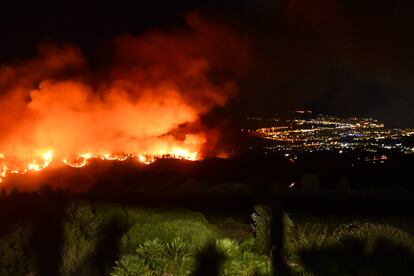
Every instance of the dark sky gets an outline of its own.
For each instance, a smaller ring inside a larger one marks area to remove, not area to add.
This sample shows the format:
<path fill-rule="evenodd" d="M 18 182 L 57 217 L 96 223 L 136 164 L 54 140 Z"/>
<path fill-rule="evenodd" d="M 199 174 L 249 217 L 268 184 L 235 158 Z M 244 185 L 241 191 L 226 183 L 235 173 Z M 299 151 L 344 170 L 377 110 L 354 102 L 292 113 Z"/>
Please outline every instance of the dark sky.
<path fill-rule="evenodd" d="M 265 0 L 211 1 L 169 1 L 165 0 L 129 1 L 71 1 L 8 1 L 0 6 L 0 62 L 9 62 L 35 56 L 35 45 L 44 41 L 71 42 L 79 46 L 91 62 L 91 66 L 99 66 L 101 49 L 110 38 L 123 33 L 138 35 L 153 28 L 163 29 L 184 24 L 184 15 L 189 11 L 196 11 L 208 20 L 224 22 L 250 41 L 251 61 L 245 77 L 239 81 L 240 92 L 227 109 L 234 115 L 257 114 L 271 114 L 293 109 L 308 108 L 321 112 L 348 115 L 373 116 L 388 123 L 414 126 L 414 32 L 414 1 L 330 0 L 293 0 L 269 1 Z"/>

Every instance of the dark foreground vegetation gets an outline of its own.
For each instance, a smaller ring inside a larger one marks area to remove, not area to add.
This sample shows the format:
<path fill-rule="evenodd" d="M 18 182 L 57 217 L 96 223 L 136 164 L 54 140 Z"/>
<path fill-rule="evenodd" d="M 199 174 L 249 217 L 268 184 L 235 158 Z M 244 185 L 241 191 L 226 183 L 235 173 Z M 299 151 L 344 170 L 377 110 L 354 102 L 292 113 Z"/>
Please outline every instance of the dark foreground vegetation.
<path fill-rule="evenodd" d="M 127 163 L 94 164 L 83 171 L 51 174 L 40 190 L 29 193 L 14 189 L 2 192 L 0 196 L 0 275 L 253 275 L 414 275 L 414 218 L 410 207 L 413 197 L 408 176 L 396 180 L 408 184 L 396 189 L 392 184 L 375 189 L 359 187 L 355 177 L 342 177 L 348 170 L 312 170 L 312 164 L 291 166 L 288 161 L 268 159 L 248 165 L 246 160 L 240 159 L 235 161 L 213 160 L 197 163 L 175 160 L 162 160 L 151 167 L 134 168 Z M 90 173 L 95 171 L 93 183 L 88 190 L 77 193 L 66 188 L 62 190 L 60 183 L 70 181 L 78 188 Z M 329 179 L 338 181 L 332 187 L 324 185 Z M 391 170 L 393 165 L 388 165 L 382 170 Z"/>
<path fill-rule="evenodd" d="M 32 203 L 30 210 L 23 212 L 19 217 L 9 218 L 2 221 L 0 236 L 0 275 L 111 275 L 116 276 L 139 275 L 367 275 L 414 275 L 414 220 L 412 216 L 372 215 L 368 216 L 292 213 L 283 215 L 276 226 L 274 219 L 275 215 L 268 206 L 260 205 L 252 208 L 250 214 L 244 212 L 234 213 L 199 212 L 181 208 L 155 208 L 133 207 L 121 204 L 106 204 L 83 201 L 66 201 L 65 207 L 61 204 L 66 199 L 62 193 L 43 190 Z M 282 229 L 280 240 L 273 236 L 280 234 L 274 228 Z"/>

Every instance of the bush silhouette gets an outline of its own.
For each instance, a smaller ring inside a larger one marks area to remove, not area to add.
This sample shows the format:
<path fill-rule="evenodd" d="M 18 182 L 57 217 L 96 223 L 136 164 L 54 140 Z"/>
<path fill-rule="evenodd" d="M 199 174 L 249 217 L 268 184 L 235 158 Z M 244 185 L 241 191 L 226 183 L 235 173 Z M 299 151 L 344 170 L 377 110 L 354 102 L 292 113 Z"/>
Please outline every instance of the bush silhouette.
<path fill-rule="evenodd" d="M 302 263 L 317 275 L 411 275 L 414 271 L 414 243 L 412 237 L 406 233 L 396 228 L 385 225 L 376 225 L 368 223 L 352 223 L 342 225 L 333 232 L 331 237 L 327 239 L 323 245 L 309 248 L 302 250 L 299 254 Z"/>

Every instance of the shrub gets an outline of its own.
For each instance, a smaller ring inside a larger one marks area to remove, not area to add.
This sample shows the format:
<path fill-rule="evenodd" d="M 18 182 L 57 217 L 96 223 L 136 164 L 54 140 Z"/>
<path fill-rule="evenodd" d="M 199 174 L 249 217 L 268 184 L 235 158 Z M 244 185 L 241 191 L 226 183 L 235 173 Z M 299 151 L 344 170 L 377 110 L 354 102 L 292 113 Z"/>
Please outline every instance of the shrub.
<path fill-rule="evenodd" d="M 397 228 L 387 225 L 354 222 L 341 225 L 334 230 L 329 237 L 324 240 L 319 246 L 315 246 L 304 249 L 299 252 L 302 262 L 312 270 L 317 275 L 411 275 L 414 270 L 412 264 L 414 260 L 414 242 L 413 237 Z"/>
<path fill-rule="evenodd" d="M 245 240 L 240 243 L 240 247 L 242 251 L 249 251 L 253 252 L 254 250 L 255 239 L 254 238 L 250 238 Z"/>
<path fill-rule="evenodd" d="M 265 256 L 261 256 L 256 254 L 252 252 L 243 252 L 233 258 L 230 258 L 224 263 L 222 271 L 222 275 L 232 275 L 236 276 L 264 275 L 271 275 L 271 263 L 269 258 Z"/>
<path fill-rule="evenodd" d="M 79 231 L 88 238 L 93 238 L 96 234 L 103 221 L 102 217 L 98 215 L 96 211 L 90 204 L 84 203 L 75 203 L 70 205 L 66 211 L 66 215 L 65 222 L 68 224 L 75 225 L 79 227 Z"/>
<path fill-rule="evenodd" d="M 305 266 L 301 265 L 294 265 L 291 270 L 292 271 L 292 275 L 299 276 L 313 276 L 316 274 L 314 274 L 308 269 Z"/>
<path fill-rule="evenodd" d="M 147 266 L 147 265 L 137 258 L 137 256 L 131 255 L 127 255 L 122 257 L 119 261 L 116 261 L 115 266 L 112 272 L 111 271 L 111 276 L 149 276 L 153 275 L 153 274 Z"/>
<path fill-rule="evenodd" d="M 388 225 L 380 224 L 364 223 L 355 222 L 347 224 L 343 224 L 333 231 L 330 242 L 338 242 L 344 239 L 348 238 L 352 238 L 360 240 L 366 240 L 368 246 L 367 250 L 371 250 L 376 241 L 383 238 L 391 240 L 396 243 L 409 247 L 414 250 L 414 240 L 412 236 L 405 232 L 395 227 Z"/>
<path fill-rule="evenodd" d="M 221 216 L 223 217 L 215 218 L 214 224 L 220 232 L 220 236 L 224 237 L 228 237 L 232 239 L 234 239 L 238 241 L 242 241 L 246 239 L 251 238 L 252 236 L 251 230 L 248 225 L 233 218 L 225 217 Z"/>
<path fill-rule="evenodd" d="M 294 228 L 294 224 L 292 219 L 286 214 L 284 214 L 283 217 L 283 228 L 284 234 L 283 232 L 284 242 L 284 246 L 283 250 L 287 257 L 291 257 L 294 252 L 294 246 L 293 248 L 294 242 L 293 234 Z"/>
<path fill-rule="evenodd" d="M 158 239 L 149 240 L 138 246 L 136 250 L 137 255 L 139 259 L 143 261 L 151 271 L 157 272 L 161 273 L 164 269 L 168 261 L 166 258 L 165 250 L 166 252 L 166 244 Z"/>
<path fill-rule="evenodd" d="M 33 269 L 33 260 L 28 256 L 27 243 L 27 237 L 29 234 L 28 227 L 20 226 L 10 233 L 5 235 L 0 238 L 0 275 L 24 275 Z"/>
<path fill-rule="evenodd" d="M 291 245 L 292 253 L 295 254 L 300 251 L 314 247 L 319 247 L 326 243 L 326 242 L 329 237 L 328 226 L 322 223 L 316 223 L 306 222 L 300 224 L 295 227 L 292 233 Z"/>
<path fill-rule="evenodd" d="M 166 244 L 166 252 L 169 257 L 176 261 L 190 256 L 190 246 L 188 242 L 180 237 L 176 237 L 178 238 L 175 238 L 170 242 Z"/>
<path fill-rule="evenodd" d="M 90 239 L 85 236 L 80 229 L 79 225 L 73 224 L 64 224 L 64 232 L 65 242 L 63 247 L 62 254 L 61 275 L 70 275 L 75 272 L 80 270 L 82 265 L 84 265 L 86 258 L 92 254 L 94 250 L 96 245 L 97 239 Z"/>
<path fill-rule="evenodd" d="M 166 210 L 162 209 L 154 209 L 140 208 L 124 207 L 123 211 L 128 221 L 131 226 L 138 223 L 159 223 L 167 221 L 171 221 L 179 219 L 184 220 L 191 220 L 196 221 L 207 224 L 208 222 L 202 213 L 192 211 L 183 209 L 170 209 Z"/>
<path fill-rule="evenodd" d="M 266 206 L 260 205 L 255 207 L 255 213 L 252 214 L 253 223 L 252 227 L 255 234 L 255 240 L 254 247 L 256 252 L 260 254 L 270 254 L 272 248 L 271 239 L 271 222 L 272 216 L 271 209 Z"/>
<path fill-rule="evenodd" d="M 178 220 L 167 221 L 156 223 L 151 223 L 137 224 L 130 228 L 128 232 L 122 237 L 121 244 L 122 251 L 128 253 L 133 253 L 138 246 L 148 240 L 158 239 L 164 242 L 168 242 L 177 237 L 181 237 L 190 242 L 191 246 L 198 248 L 203 247 L 206 243 L 214 239 L 217 235 L 216 230 L 209 225 L 198 221 L 188 220 Z"/>
<path fill-rule="evenodd" d="M 255 234 L 255 240 L 254 247 L 256 253 L 261 254 L 270 255 L 274 245 L 272 245 L 271 229 L 272 225 L 272 213 L 270 208 L 266 206 L 260 205 L 255 207 L 255 213 L 252 214 L 253 223 L 252 227 Z M 283 227 L 284 246 L 284 250 L 286 254 L 290 255 L 292 250 L 292 236 L 293 222 L 288 215 L 284 214 L 282 219 Z"/>
<path fill-rule="evenodd" d="M 238 255 L 239 253 L 240 255 L 240 247 L 237 242 L 231 239 L 225 238 L 224 239 L 220 239 L 216 240 L 216 248 L 219 253 L 221 253 L 221 255 L 228 257 L 233 257 Z"/>
<path fill-rule="evenodd" d="M 248 247 L 243 247 L 239 246 L 237 242 L 233 240 L 229 239 L 221 239 L 216 241 L 216 248 L 218 252 L 226 258 L 221 268 L 221 274 L 224 275 L 271 275 L 271 265 L 270 258 L 262 255 L 259 255 L 249 250 L 248 251 Z"/>
<path fill-rule="evenodd" d="M 191 253 L 189 243 L 185 240 L 181 238 L 176 238 L 169 242 L 163 242 L 157 239 L 147 241 L 140 245 L 136 250 L 136 255 L 127 255 L 121 258 L 116 264 L 111 275 L 114 276 L 139 275 L 189 275 L 193 269 L 194 261 L 191 257 L 190 259 Z"/>
<path fill-rule="evenodd" d="M 63 228 L 65 242 L 62 251 L 61 275 L 69 275 L 80 270 L 82 265 L 85 265 L 86 258 L 93 253 L 99 236 L 99 230 L 103 221 L 102 217 L 98 217 L 95 213 L 95 211 L 89 204 L 81 203 L 70 205 L 67 210 Z"/>

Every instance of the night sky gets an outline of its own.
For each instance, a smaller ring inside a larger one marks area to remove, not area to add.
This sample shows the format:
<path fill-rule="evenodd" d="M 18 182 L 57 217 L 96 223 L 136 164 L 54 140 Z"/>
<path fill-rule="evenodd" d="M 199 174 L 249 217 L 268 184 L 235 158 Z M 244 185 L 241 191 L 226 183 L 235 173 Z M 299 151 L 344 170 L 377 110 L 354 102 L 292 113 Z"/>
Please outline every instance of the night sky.
<path fill-rule="evenodd" d="M 189 12 L 197 12 L 208 21 L 228 25 L 249 42 L 249 65 L 243 76 L 238 79 L 239 93 L 226 108 L 226 112 L 234 116 L 256 115 L 269 115 L 289 110 L 306 108 L 319 112 L 350 116 L 355 115 L 372 116 L 393 125 L 414 126 L 414 110 L 412 106 L 414 99 L 414 1 L 315 0 L 311 1 L 290 0 L 272 1 L 263 0 L 249 1 L 245 0 L 233 1 L 118 1 L 111 3 L 104 1 L 73 1 L 8 1 L 0 6 L 0 63 L 9 63 L 34 56 L 36 44 L 47 41 L 77 44 L 88 58 L 90 67 L 99 69 L 108 41 L 115 36 L 127 33 L 139 35 L 153 29 L 168 29 L 185 25 L 184 16 Z"/>

